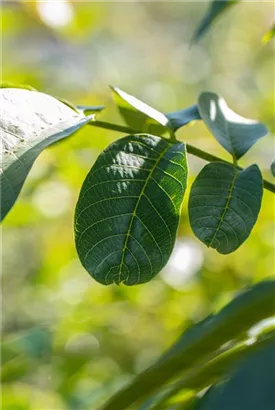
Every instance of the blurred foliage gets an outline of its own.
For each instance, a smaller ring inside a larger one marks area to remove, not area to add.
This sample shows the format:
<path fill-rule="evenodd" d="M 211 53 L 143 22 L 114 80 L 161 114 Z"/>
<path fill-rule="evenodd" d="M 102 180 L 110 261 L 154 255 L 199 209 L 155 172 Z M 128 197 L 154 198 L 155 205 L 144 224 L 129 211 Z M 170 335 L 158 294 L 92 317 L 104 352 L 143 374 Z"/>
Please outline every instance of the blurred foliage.
<path fill-rule="evenodd" d="M 135 287 L 101 286 L 91 279 L 78 260 L 73 239 L 73 217 L 75 204 L 84 178 L 102 149 L 122 135 L 101 129 L 87 127 L 74 136 L 46 150 L 35 163 L 18 201 L 4 222 L 2 229 L 2 291 L 3 297 L 2 344 L 3 410 L 82 410 L 96 408 L 136 374 L 151 364 L 188 325 L 197 321 L 224 305 L 236 290 L 274 274 L 274 199 L 271 193 L 265 191 L 260 215 L 252 235 L 240 249 L 228 257 L 206 248 L 194 237 L 189 226 L 186 199 L 183 208 L 175 251 L 163 272 L 150 283 Z M 273 79 L 274 58 L 272 41 L 265 45 L 261 45 L 261 37 L 272 24 L 273 3 L 243 2 L 231 8 L 200 43 L 189 47 L 192 35 L 208 5 L 201 2 L 50 2 L 2 2 L 2 81 L 28 84 L 39 90 L 81 105 L 104 105 L 108 107 L 100 115 L 100 119 L 121 122 L 113 102 L 107 84 L 116 85 L 163 112 L 175 111 L 193 104 L 202 90 L 211 90 L 223 95 L 233 109 L 244 116 L 259 119 L 274 133 L 274 110 Z M 202 123 L 180 129 L 178 138 L 229 160 Z M 273 158 L 271 134 L 255 145 L 240 165 L 246 166 L 257 161 L 265 177 L 271 177 L 269 168 Z M 189 155 L 189 183 L 193 181 L 204 162 Z"/>

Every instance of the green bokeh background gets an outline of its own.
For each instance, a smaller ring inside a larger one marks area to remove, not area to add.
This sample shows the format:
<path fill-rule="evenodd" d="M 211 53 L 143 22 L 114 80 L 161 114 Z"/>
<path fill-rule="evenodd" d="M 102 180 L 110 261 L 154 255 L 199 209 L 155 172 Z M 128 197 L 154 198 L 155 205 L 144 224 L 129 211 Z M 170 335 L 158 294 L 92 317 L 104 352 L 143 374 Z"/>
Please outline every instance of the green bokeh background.
<path fill-rule="evenodd" d="M 223 256 L 199 243 L 190 229 L 187 212 L 187 192 L 183 208 L 175 252 L 165 270 L 148 284 L 133 287 L 103 286 L 96 283 L 81 266 L 74 247 L 73 228 L 73 215 L 81 184 L 100 151 L 123 134 L 88 127 L 48 149 L 37 159 L 17 202 L 2 225 L 2 294 L 3 298 L 2 341 L 2 409 L 7 410 L 74 410 L 95 409 L 128 380 L 152 363 L 186 327 L 221 307 L 239 290 L 247 285 L 274 275 L 274 199 L 270 192 L 265 191 L 259 219 L 249 239 L 234 254 Z M 230 106 L 241 115 L 259 119 L 269 127 L 271 134 L 256 144 L 240 163 L 243 167 L 257 161 L 266 179 L 273 180 L 269 168 L 274 155 L 274 43 L 263 45 L 260 40 L 272 23 L 274 10 L 272 2 L 243 2 L 229 9 L 213 26 L 205 38 L 191 48 L 189 42 L 208 5 L 204 2 L 84 2 L 64 3 L 59 16 L 58 3 L 52 3 L 51 20 L 42 5 L 34 2 L 3 2 L 2 7 L 2 81 L 31 85 L 41 91 L 84 105 L 107 105 L 99 119 L 122 123 L 112 100 L 108 84 L 116 85 L 164 112 L 177 110 L 193 104 L 202 90 L 211 90 L 224 96 Z M 217 144 L 202 122 L 179 129 L 178 138 L 228 160 L 230 156 Z M 196 157 L 189 156 L 189 187 L 204 163 Z"/>

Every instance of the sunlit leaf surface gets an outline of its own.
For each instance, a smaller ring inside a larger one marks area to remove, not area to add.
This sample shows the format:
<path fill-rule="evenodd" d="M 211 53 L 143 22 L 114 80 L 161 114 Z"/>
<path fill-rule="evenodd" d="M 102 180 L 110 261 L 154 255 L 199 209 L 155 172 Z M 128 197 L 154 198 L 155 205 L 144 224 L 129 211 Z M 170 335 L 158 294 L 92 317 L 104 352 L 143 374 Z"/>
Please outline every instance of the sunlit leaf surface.
<path fill-rule="evenodd" d="M 265 125 L 255 120 L 244 118 L 232 111 L 227 105 L 224 99 L 216 94 L 211 92 L 204 92 L 199 96 L 198 106 L 201 117 L 209 129 L 222 146 L 236 159 L 238 159 L 246 153 L 258 140 L 266 135 L 268 131 Z"/>
<path fill-rule="evenodd" d="M 87 123 L 91 118 L 77 113 L 72 109 L 58 100 L 48 95 L 39 92 L 13 88 L 1 88 L 0 92 L 1 106 L 1 204 L 1 220 L 3 219 L 15 202 L 19 194 L 25 180 L 36 158 L 42 150 L 53 143 L 70 135 Z"/>

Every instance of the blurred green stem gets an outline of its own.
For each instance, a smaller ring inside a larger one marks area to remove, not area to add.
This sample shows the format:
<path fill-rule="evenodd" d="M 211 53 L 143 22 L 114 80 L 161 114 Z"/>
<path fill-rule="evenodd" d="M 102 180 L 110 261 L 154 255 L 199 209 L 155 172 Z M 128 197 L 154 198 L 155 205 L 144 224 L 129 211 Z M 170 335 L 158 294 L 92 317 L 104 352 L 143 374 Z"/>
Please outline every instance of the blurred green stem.
<path fill-rule="evenodd" d="M 89 122 L 89 125 L 110 130 L 124 133 L 129 134 L 136 134 L 137 131 L 128 127 L 107 122 L 95 120 Z M 201 150 L 189 144 L 186 144 L 186 148 L 188 153 L 195 156 L 205 160 L 209 162 L 221 162 L 226 163 L 232 165 L 231 163 L 216 156 Z M 270 182 L 266 180 L 263 180 L 263 185 L 265 189 L 271 192 L 275 193 L 275 185 Z M 242 168 L 236 165 L 236 166 L 240 171 Z"/>

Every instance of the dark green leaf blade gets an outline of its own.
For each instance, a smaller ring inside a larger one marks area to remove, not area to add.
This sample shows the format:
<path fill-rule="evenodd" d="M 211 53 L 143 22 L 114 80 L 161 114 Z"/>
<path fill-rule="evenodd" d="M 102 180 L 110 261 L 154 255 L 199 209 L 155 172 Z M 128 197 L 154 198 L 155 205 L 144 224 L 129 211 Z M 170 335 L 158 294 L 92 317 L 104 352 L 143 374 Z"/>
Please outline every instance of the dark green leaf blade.
<path fill-rule="evenodd" d="M 118 108 L 121 115 L 125 121 L 127 125 L 138 132 L 144 132 L 153 134 L 158 135 L 162 135 L 168 132 L 168 126 L 169 121 L 167 117 L 162 113 L 153 108 L 135 97 L 125 92 L 117 87 L 111 87 L 114 100 Z"/>
<path fill-rule="evenodd" d="M 229 380 L 224 383 L 214 386 L 206 397 L 201 400 L 202 404 L 198 406 L 198 410 L 251 410 L 274 410 L 275 406 L 275 379 L 274 375 L 275 361 L 275 347 L 274 342 L 257 351 L 252 355 L 244 359 L 234 371 L 229 376 Z"/>
<path fill-rule="evenodd" d="M 166 115 L 173 130 L 175 131 L 185 125 L 193 121 L 202 119 L 201 118 L 198 109 L 198 105 L 193 105 L 185 109 L 170 113 L 167 113 Z"/>
<path fill-rule="evenodd" d="M 267 280 L 247 289 L 238 295 L 217 314 L 198 324 L 196 331 L 189 330 L 182 335 L 180 340 L 176 343 L 177 347 L 172 346 L 173 354 L 165 354 L 165 361 L 163 358 L 136 377 L 132 382 L 117 393 L 103 406 L 101 410 L 122 410 L 130 408 L 130 405 L 154 392 L 174 378 L 180 373 L 184 376 L 188 376 L 190 369 L 194 369 L 194 366 L 201 368 L 203 360 L 212 360 L 213 353 L 220 354 L 220 347 L 229 341 L 236 339 L 242 334 L 248 331 L 251 326 L 255 325 L 262 320 L 270 317 L 275 314 L 275 306 L 274 302 L 275 292 L 275 281 L 271 280 Z"/>
<path fill-rule="evenodd" d="M 203 18 L 194 34 L 193 38 L 191 42 L 192 43 L 194 43 L 200 40 L 203 36 L 209 29 L 215 19 L 227 9 L 234 4 L 235 4 L 239 1 L 237 0 L 213 0 L 206 14 Z"/>
<path fill-rule="evenodd" d="M 75 220 L 75 236 L 77 250 L 82 264 L 97 281 L 105 285 L 122 282 L 129 285 L 147 282 L 160 271 L 167 262 L 174 244 L 179 218 L 180 209 L 186 185 L 187 170 L 185 146 L 183 143 L 173 143 L 156 136 L 143 134 L 127 136 L 113 143 L 100 155 L 87 177 L 82 187 L 76 209 Z"/>
<path fill-rule="evenodd" d="M 92 116 L 86 117 L 76 112 L 72 109 L 58 100 L 48 95 L 38 92 L 24 89 L 8 88 L 0 88 L 1 108 L 1 153 L 2 157 L 1 172 L 1 220 L 5 217 L 15 202 L 19 194 L 25 180 L 35 160 L 42 150 L 51 144 L 72 134 L 92 119 Z"/>
<path fill-rule="evenodd" d="M 205 244 L 209 247 L 216 249 L 219 253 L 226 254 L 233 252 L 247 239 L 257 219 L 261 204 L 263 192 L 263 185 L 261 173 L 257 165 L 253 165 L 242 171 L 240 171 L 232 165 L 220 162 L 207 164 L 198 175 L 191 189 L 189 200 L 189 217 L 191 226 L 196 236 Z"/>
<path fill-rule="evenodd" d="M 231 110 L 227 105 L 224 99 L 216 94 L 211 92 L 203 92 L 199 97 L 198 106 L 201 117 L 209 129 L 221 145 L 236 159 L 238 159 L 242 156 L 261 138 L 267 135 L 268 131 L 265 125 L 255 120 L 248 119 L 240 116 Z"/>

